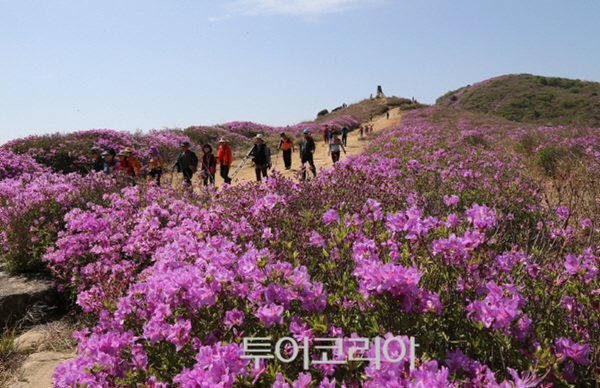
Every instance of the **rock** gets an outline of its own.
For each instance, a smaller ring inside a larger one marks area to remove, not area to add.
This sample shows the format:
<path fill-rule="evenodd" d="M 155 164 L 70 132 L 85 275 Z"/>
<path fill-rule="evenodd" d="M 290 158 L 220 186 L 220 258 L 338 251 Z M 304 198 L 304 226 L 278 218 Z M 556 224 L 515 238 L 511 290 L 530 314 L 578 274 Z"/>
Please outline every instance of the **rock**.
<path fill-rule="evenodd" d="M 38 276 L 12 275 L 0 271 L 0 327 L 5 327 L 13 325 L 23 319 L 28 312 L 34 307 L 38 310 L 44 310 L 44 315 L 49 310 L 63 309 L 64 304 L 60 295 L 50 279 Z"/>
<path fill-rule="evenodd" d="M 76 354 L 72 351 L 67 353 L 47 351 L 45 352 L 35 353 L 31 355 L 25 360 L 18 377 L 15 382 L 8 384 L 7 388 L 52 388 L 52 375 L 55 368 L 61 363 L 74 358 Z"/>
<path fill-rule="evenodd" d="M 46 333 L 39 331 L 29 331 L 22 334 L 14 340 L 14 345 L 18 351 L 25 351 L 33 349 L 38 351 L 38 347 L 47 339 Z"/>

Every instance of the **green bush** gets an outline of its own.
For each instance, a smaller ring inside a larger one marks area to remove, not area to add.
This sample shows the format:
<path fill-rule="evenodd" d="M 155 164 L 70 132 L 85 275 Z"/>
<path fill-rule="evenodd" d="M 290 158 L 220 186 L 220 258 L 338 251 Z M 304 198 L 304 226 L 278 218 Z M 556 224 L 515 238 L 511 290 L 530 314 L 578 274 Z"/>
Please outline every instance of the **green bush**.
<path fill-rule="evenodd" d="M 546 147 L 537 151 L 536 155 L 537 163 L 549 177 L 555 177 L 559 170 L 561 162 L 565 159 L 567 155 L 567 151 L 561 148 L 555 147 Z"/>

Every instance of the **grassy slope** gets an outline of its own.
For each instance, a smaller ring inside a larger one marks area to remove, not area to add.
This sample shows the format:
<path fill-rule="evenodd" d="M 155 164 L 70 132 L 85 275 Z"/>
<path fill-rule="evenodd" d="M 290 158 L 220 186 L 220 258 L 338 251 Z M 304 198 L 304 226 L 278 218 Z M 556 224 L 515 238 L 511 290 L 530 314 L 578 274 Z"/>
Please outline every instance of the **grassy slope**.
<path fill-rule="evenodd" d="M 313 122 L 318 123 L 330 120 L 343 115 L 350 115 L 354 117 L 360 122 L 362 123 L 370 121 L 371 114 L 374 117 L 385 113 L 389 110 L 393 108 L 399 107 L 403 110 L 409 110 L 421 108 L 421 107 L 425 106 L 419 103 L 414 103 L 409 99 L 392 96 L 390 97 L 365 99 L 357 103 L 350 104 L 346 107 L 316 118 Z"/>
<path fill-rule="evenodd" d="M 502 117 L 512 121 L 523 122 L 530 122 L 543 125 L 589 126 L 594 127 L 600 126 L 600 83 L 552 77 L 535 76 L 527 74 L 501 76 L 494 78 L 447 93 L 436 101 L 436 105 L 443 105 Z"/>

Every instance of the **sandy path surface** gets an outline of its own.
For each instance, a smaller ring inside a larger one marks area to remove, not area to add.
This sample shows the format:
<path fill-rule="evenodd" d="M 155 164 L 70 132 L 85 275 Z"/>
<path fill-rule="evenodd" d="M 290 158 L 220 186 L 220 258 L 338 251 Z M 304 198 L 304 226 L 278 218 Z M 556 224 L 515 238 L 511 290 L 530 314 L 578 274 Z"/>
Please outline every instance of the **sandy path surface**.
<path fill-rule="evenodd" d="M 398 125 L 404 112 L 397 107 L 389 111 L 389 120 L 385 114 L 377 116 L 371 121 L 360 124 L 363 125 L 373 125 L 373 131 L 360 137 L 360 132 L 358 129 L 349 133 L 346 147 L 347 154 L 341 153 L 340 161 L 342 161 L 349 155 L 360 154 L 373 138 L 373 135 L 383 129 Z M 298 146 L 292 156 L 292 168 L 289 170 L 285 170 L 282 154 L 276 150 L 277 144 L 271 144 L 267 144 L 271 149 L 272 170 L 268 174 L 275 170 L 279 171 L 283 176 L 293 179 L 298 179 L 298 175 L 301 163 Z M 317 171 L 330 168 L 333 164 L 330 155 L 327 155 L 328 148 L 323 142 L 322 133 L 313 133 L 312 135 L 316 145 L 316 150 L 314 156 L 314 161 Z M 249 158 L 244 165 L 235 176 L 232 183 L 234 185 L 244 181 L 256 181 L 255 170 Z M 165 177 L 166 184 L 171 178 L 173 185 L 180 184 L 181 180 L 181 174 L 173 174 L 172 179 L 170 173 L 167 173 Z M 243 159 L 243 157 L 234 160 L 229 176 L 231 176 Z M 219 168 L 217 165 L 216 185 L 221 186 L 223 181 L 219 174 Z M 193 185 L 197 185 L 202 181 L 197 174 L 192 179 Z M 252 143 L 248 143 L 248 150 L 252 147 Z M 297 142 L 298 138 L 293 140 Z"/>

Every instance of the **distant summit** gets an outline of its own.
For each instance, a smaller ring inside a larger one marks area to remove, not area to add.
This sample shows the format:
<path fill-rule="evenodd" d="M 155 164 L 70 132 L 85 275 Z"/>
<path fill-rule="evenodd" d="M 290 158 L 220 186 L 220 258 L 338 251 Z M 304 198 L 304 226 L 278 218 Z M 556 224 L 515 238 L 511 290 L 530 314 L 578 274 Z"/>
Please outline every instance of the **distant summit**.
<path fill-rule="evenodd" d="M 507 75 L 493 78 L 449 92 L 436 100 L 436 105 L 458 108 L 470 111 L 498 116 L 512 121 L 536 123 L 542 125 L 569 125 L 596 127 L 600 127 L 600 83 L 562 78 L 539 76 L 527 74 Z"/>

